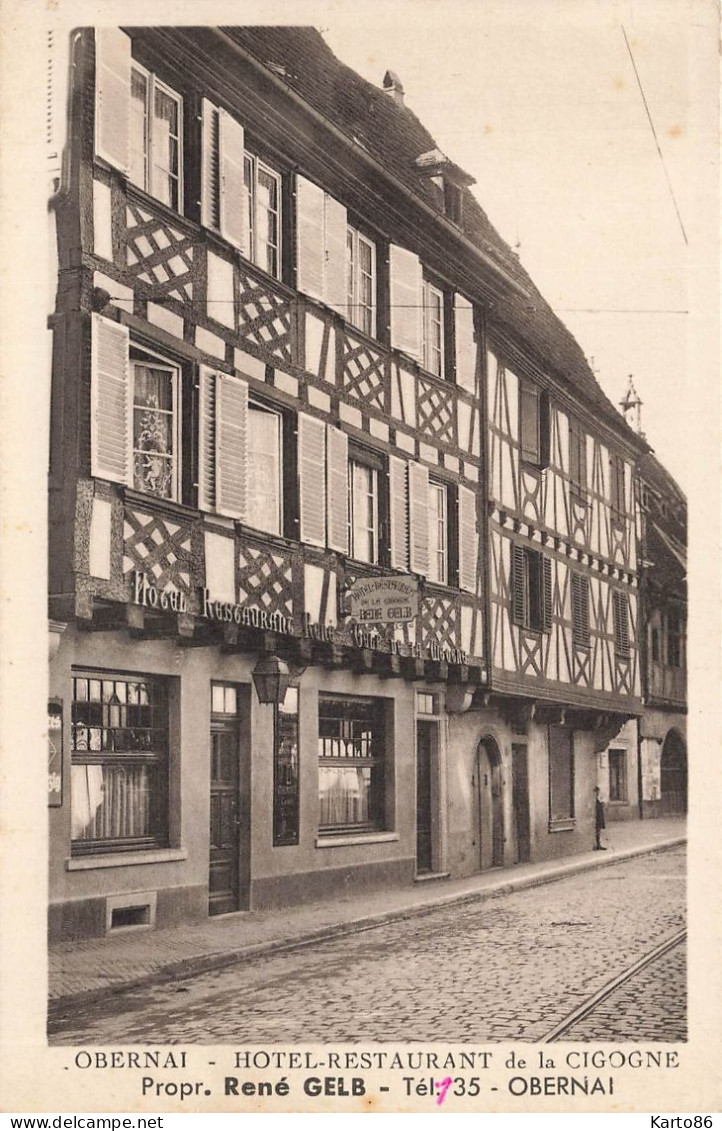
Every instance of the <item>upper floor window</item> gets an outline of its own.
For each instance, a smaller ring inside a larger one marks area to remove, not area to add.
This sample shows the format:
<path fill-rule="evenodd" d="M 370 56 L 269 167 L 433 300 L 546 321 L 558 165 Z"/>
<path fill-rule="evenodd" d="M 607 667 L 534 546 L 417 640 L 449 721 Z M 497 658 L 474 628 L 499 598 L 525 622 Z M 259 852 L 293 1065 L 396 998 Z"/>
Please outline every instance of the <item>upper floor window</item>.
<path fill-rule="evenodd" d="M 376 251 L 374 243 L 349 225 L 347 232 L 347 317 L 350 322 L 369 335 L 373 335 L 375 331 L 376 279 Z"/>
<path fill-rule="evenodd" d="M 538 468 L 547 467 L 549 460 L 550 409 L 548 395 L 535 384 L 522 379 L 520 383 L 519 408 L 519 429 L 521 457 L 524 462 Z"/>
<path fill-rule="evenodd" d="M 132 449 L 133 453 L 132 484 L 135 489 L 163 498 L 179 499 L 179 367 L 134 348 L 131 352 L 132 408 Z"/>
<path fill-rule="evenodd" d="M 429 485 L 429 557 L 428 580 L 442 584 L 448 584 L 448 499 L 447 486 L 430 480 Z"/>
<path fill-rule="evenodd" d="M 440 377 L 444 376 L 444 297 L 442 292 L 428 281 L 424 279 L 422 291 L 423 318 L 422 361 L 423 367 L 430 372 Z"/>
<path fill-rule="evenodd" d="M 552 579 L 551 560 L 543 554 L 520 545 L 513 545 L 512 588 L 513 621 L 521 627 L 535 631 L 549 631 L 551 627 L 552 603 Z"/>
<path fill-rule="evenodd" d="M 679 614 L 675 611 L 669 611 L 667 614 L 667 663 L 670 667 L 679 668 L 682 666 L 682 650 L 681 646 L 682 640 L 681 623 Z"/>
<path fill-rule="evenodd" d="M 349 538 L 349 551 L 351 558 L 375 564 L 379 559 L 379 484 L 378 469 L 353 459 L 349 463 L 348 492 Z"/>
<path fill-rule="evenodd" d="M 247 474 L 247 507 L 244 521 L 254 528 L 274 534 L 281 534 L 283 530 L 282 500 L 283 440 L 282 418 L 280 414 L 254 402 L 249 402 L 248 411 Z"/>
<path fill-rule="evenodd" d="M 590 642 L 589 601 L 589 579 L 585 576 L 573 573 L 571 579 L 572 611 L 573 637 L 575 644 L 581 647 L 588 647 Z"/>
<path fill-rule="evenodd" d="M 628 658 L 630 650 L 629 621 L 629 604 L 627 595 L 616 589 L 612 594 L 613 600 L 613 623 L 615 654 L 621 658 Z"/>
<path fill-rule="evenodd" d="M 586 494 L 587 485 L 586 435 L 577 419 L 571 418 L 569 424 L 569 472 L 572 492 L 582 497 Z"/>
<path fill-rule="evenodd" d="M 130 98 L 130 179 L 141 188 L 176 211 L 181 211 L 182 190 L 181 171 L 182 137 L 182 104 L 179 96 L 150 72 L 133 61 L 131 69 Z"/>
<path fill-rule="evenodd" d="M 281 278 L 281 176 L 257 157 L 246 152 L 244 158 L 244 181 L 247 195 L 248 217 L 248 255 L 252 262 L 274 277 Z"/>
<path fill-rule="evenodd" d="M 623 516 L 626 510 L 625 503 L 625 464 L 622 458 L 613 454 L 610 457 L 610 502 L 613 513 L 619 517 Z"/>

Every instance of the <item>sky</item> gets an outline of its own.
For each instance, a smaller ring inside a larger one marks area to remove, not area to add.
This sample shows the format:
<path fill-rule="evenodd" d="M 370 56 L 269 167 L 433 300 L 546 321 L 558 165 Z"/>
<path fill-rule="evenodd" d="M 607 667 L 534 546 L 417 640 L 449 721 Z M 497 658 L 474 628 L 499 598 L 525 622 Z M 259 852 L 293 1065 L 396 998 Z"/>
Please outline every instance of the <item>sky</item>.
<path fill-rule="evenodd" d="M 684 489 L 688 489 L 697 406 L 693 346 L 695 271 L 714 247 L 702 225 L 709 202 L 709 183 L 699 170 L 716 150 L 713 84 L 707 106 L 696 53 L 699 41 L 715 44 L 715 22 L 702 32 L 710 5 L 649 0 L 637 4 L 576 0 L 575 5 L 539 0 L 440 3 L 420 0 L 413 5 L 373 7 L 373 18 L 349 21 L 332 4 L 317 23 L 335 54 L 364 77 L 380 86 L 386 69 L 397 72 L 406 90 L 406 103 L 429 129 L 441 149 L 477 180 L 472 190 L 500 234 L 513 246 L 543 294 L 580 343 L 608 397 L 616 404 L 624 397 L 630 373 L 642 403 L 642 428 L 653 448 Z M 627 36 L 654 128 L 653 133 L 622 29 Z"/>

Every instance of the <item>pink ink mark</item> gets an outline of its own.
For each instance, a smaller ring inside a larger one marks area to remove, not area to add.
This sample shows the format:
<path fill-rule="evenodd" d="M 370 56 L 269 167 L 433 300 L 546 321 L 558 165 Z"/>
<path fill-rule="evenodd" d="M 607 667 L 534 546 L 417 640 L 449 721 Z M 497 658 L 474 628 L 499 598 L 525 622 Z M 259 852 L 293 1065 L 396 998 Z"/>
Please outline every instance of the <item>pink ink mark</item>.
<path fill-rule="evenodd" d="M 453 1083 L 453 1077 L 446 1077 L 442 1081 L 435 1083 L 439 1093 L 435 1103 L 439 1106 L 442 1105 L 450 1088 Z"/>

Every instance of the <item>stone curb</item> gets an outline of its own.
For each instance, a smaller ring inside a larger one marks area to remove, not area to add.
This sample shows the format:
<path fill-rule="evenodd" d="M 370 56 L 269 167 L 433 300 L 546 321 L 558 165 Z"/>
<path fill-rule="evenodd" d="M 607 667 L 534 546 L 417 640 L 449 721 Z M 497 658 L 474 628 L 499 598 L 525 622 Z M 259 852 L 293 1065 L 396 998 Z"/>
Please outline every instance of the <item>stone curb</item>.
<path fill-rule="evenodd" d="M 52 998 L 48 1005 L 48 1022 L 59 1020 L 67 1010 L 78 1006 L 103 1001 L 125 992 L 164 982 L 195 976 L 267 954 L 303 948 L 313 944 L 375 928 L 391 922 L 429 914 L 441 907 L 481 902 L 614 864 L 620 861 L 664 851 L 686 843 L 688 837 L 682 836 L 655 844 L 626 849 L 598 859 L 569 862 L 547 871 L 513 879 L 503 880 L 480 890 L 434 897 L 426 902 L 362 917 L 314 930 L 219 952 L 169 962 L 142 976 L 119 981 L 111 985 Z"/>

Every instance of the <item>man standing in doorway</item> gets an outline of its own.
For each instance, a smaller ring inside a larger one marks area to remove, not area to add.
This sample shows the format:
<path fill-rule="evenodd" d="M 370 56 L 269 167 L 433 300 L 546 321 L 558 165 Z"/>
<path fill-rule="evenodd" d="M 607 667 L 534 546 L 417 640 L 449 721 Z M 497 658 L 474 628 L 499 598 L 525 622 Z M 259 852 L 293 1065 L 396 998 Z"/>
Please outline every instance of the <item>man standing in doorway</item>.
<path fill-rule="evenodd" d="M 599 850 L 606 851 L 606 847 L 601 844 L 601 832 L 605 827 L 605 815 L 604 806 L 601 800 L 599 787 L 595 787 L 595 836 L 596 842 L 593 850 Z"/>

